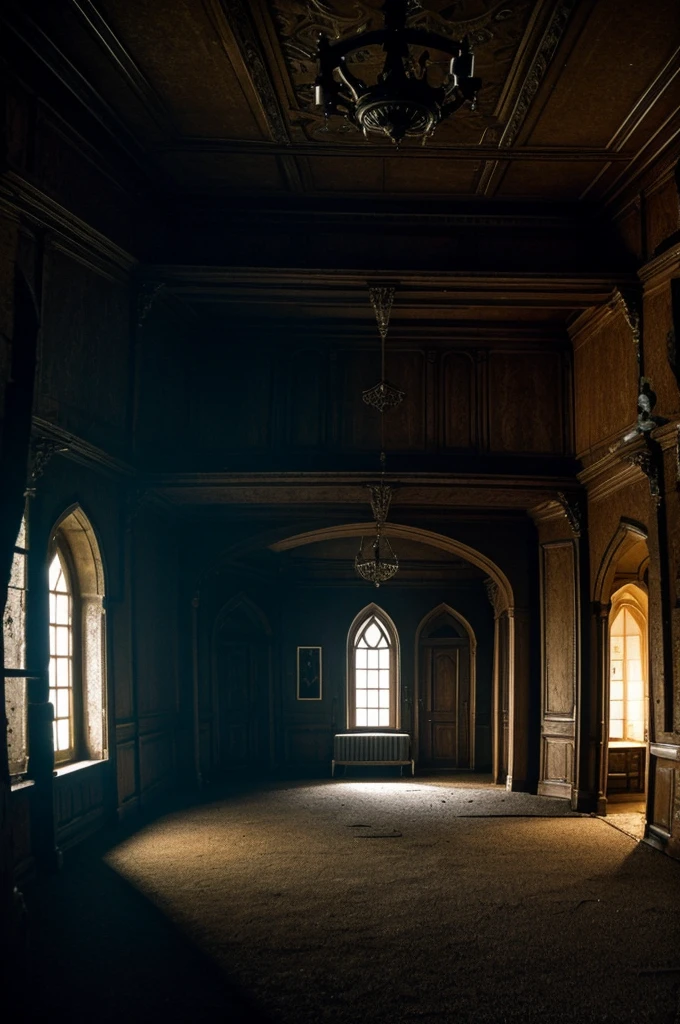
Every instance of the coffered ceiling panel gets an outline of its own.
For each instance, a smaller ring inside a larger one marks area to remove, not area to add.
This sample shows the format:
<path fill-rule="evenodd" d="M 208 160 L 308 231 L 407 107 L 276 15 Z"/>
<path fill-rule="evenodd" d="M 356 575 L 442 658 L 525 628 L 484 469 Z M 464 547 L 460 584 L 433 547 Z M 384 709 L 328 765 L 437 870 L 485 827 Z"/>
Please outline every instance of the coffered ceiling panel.
<path fill-rule="evenodd" d="M 211 138 L 234 138 L 259 141 L 265 137 L 253 110 L 258 98 L 248 94 L 248 85 L 235 67 L 227 50 L 235 48 L 228 25 L 218 10 L 196 0 L 133 0 L 103 0 L 98 5 L 107 22 L 153 88 L 169 109 L 179 132 L 184 135 Z"/>
<path fill-rule="evenodd" d="M 337 115 L 326 126 L 312 96 L 319 34 L 336 40 L 383 27 L 382 0 L 50 0 L 9 0 L 10 23 L 114 138 L 134 151 L 152 186 L 191 197 L 297 194 L 310 197 L 383 196 L 403 200 L 409 197 L 607 201 L 629 182 L 673 140 L 680 103 L 680 2 L 674 0 L 411 0 L 411 22 L 455 39 L 468 35 L 473 46 L 481 86 L 476 111 L 466 106 L 440 125 L 424 147 L 415 139 L 405 140 L 400 151 L 378 138 L 368 140 Z M 347 59 L 359 77 L 374 82 L 382 66 L 382 49 L 368 44 Z M 447 72 L 448 56 L 432 50 L 428 74 L 433 80 Z"/>
<path fill-rule="evenodd" d="M 678 73 L 678 55 L 680 51 L 680 3 L 676 0 L 654 0 L 653 4 L 628 0 L 596 0 L 591 14 L 566 60 L 528 141 L 532 144 L 583 147 L 604 147 L 614 143 L 619 130 L 632 112 L 636 112 L 636 121 L 659 95 L 659 89 L 651 86 L 666 68 L 665 78 Z"/>
<path fill-rule="evenodd" d="M 537 161 L 516 161 L 510 165 L 498 190 L 498 195 L 559 200 L 576 200 L 583 194 L 603 168 L 604 164 L 587 161 L 575 161 L 557 164 Z"/>
<path fill-rule="evenodd" d="M 211 191 L 234 190 L 248 193 L 255 189 L 275 193 L 287 190 L 286 182 L 281 173 L 280 164 L 276 157 L 267 155 L 229 154 L 172 153 L 163 155 L 160 162 L 167 173 L 180 187 L 188 190 L 207 189 Z"/>

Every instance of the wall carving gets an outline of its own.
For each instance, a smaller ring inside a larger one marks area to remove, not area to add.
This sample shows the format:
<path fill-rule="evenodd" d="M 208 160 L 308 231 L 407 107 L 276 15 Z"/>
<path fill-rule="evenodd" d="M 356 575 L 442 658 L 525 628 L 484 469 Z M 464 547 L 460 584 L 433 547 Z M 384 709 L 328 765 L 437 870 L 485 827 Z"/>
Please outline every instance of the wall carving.
<path fill-rule="evenodd" d="M 248 12 L 248 5 L 239 0 L 229 0 L 221 5 L 241 50 L 245 64 L 263 108 L 272 137 L 275 142 L 286 144 L 290 142 L 287 129 L 279 105 L 278 99 L 263 57 L 259 40 Z"/>
<path fill-rule="evenodd" d="M 501 140 L 501 146 L 506 147 L 511 146 L 523 124 L 529 109 L 562 37 L 572 11 L 576 5 L 576 0 L 563 0 L 557 7 L 542 39 L 537 53 L 526 77 L 516 104 Z"/>
<path fill-rule="evenodd" d="M 580 538 L 581 536 L 583 524 L 583 510 L 580 502 L 575 498 L 569 498 L 561 491 L 557 493 L 557 499 L 561 507 L 575 537 Z"/>

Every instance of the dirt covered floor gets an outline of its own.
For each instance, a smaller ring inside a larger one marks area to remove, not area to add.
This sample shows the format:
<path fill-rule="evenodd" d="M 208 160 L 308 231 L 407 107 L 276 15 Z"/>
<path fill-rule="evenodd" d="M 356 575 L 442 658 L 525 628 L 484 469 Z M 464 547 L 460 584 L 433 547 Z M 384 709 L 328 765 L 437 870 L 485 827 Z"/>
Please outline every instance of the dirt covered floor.
<path fill-rule="evenodd" d="M 59 876 L 33 894 L 34 955 L 65 992 L 79 991 L 78 1003 L 63 1006 L 70 1020 L 284 1022 L 288 1024 L 380 1024 L 520 1022 L 647 1022 L 680 1024 L 680 865 L 599 818 L 570 814 L 563 801 L 509 793 L 480 779 L 352 777 L 323 782 L 280 782 L 252 790 L 235 789 L 163 816 L 110 848 L 77 853 Z M 35 1020 L 49 1003 L 54 1018 L 54 987 L 35 993 Z"/>

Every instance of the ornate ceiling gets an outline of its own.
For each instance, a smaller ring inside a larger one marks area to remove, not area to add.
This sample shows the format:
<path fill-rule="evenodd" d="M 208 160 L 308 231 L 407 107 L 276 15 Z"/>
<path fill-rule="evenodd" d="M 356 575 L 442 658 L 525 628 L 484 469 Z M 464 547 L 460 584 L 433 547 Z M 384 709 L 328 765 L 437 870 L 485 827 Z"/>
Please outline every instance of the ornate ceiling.
<path fill-rule="evenodd" d="M 425 147 L 411 140 L 397 153 L 386 141 L 366 141 L 337 118 L 326 128 L 312 102 L 315 40 L 320 32 L 338 37 L 381 24 L 380 0 L 93 0 L 62 0 L 50 5 L 27 0 L 9 16 L 24 37 L 90 107 L 102 125 L 134 154 L 141 167 L 169 194 L 191 197 L 288 196 L 330 199 L 384 196 L 404 199 L 605 200 L 617 194 L 673 138 L 680 99 L 680 6 L 676 0 L 445 0 L 414 0 L 412 17 L 456 38 L 468 32 L 476 51 L 476 72 L 483 80 L 477 111 L 463 110 L 440 127 Z M 356 54 L 363 76 L 374 74 L 379 54 L 369 48 Z"/>

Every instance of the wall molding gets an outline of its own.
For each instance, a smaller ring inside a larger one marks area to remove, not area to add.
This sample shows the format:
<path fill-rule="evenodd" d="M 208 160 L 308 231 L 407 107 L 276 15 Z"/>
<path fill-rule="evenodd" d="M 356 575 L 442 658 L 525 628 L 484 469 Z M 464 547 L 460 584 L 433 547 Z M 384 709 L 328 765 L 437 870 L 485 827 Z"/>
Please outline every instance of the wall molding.
<path fill-rule="evenodd" d="M 15 215 L 19 215 L 57 235 L 64 250 L 69 253 L 69 243 L 73 248 L 73 254 L 81 253 L 85 258 L 94 259 L 94 266 L 107 267 L 110 271 L 128 273 L 138 264 L 136 259 L 101 233 L 11 170 L 0 174 L 0 209 L 8 210 Z"/>

